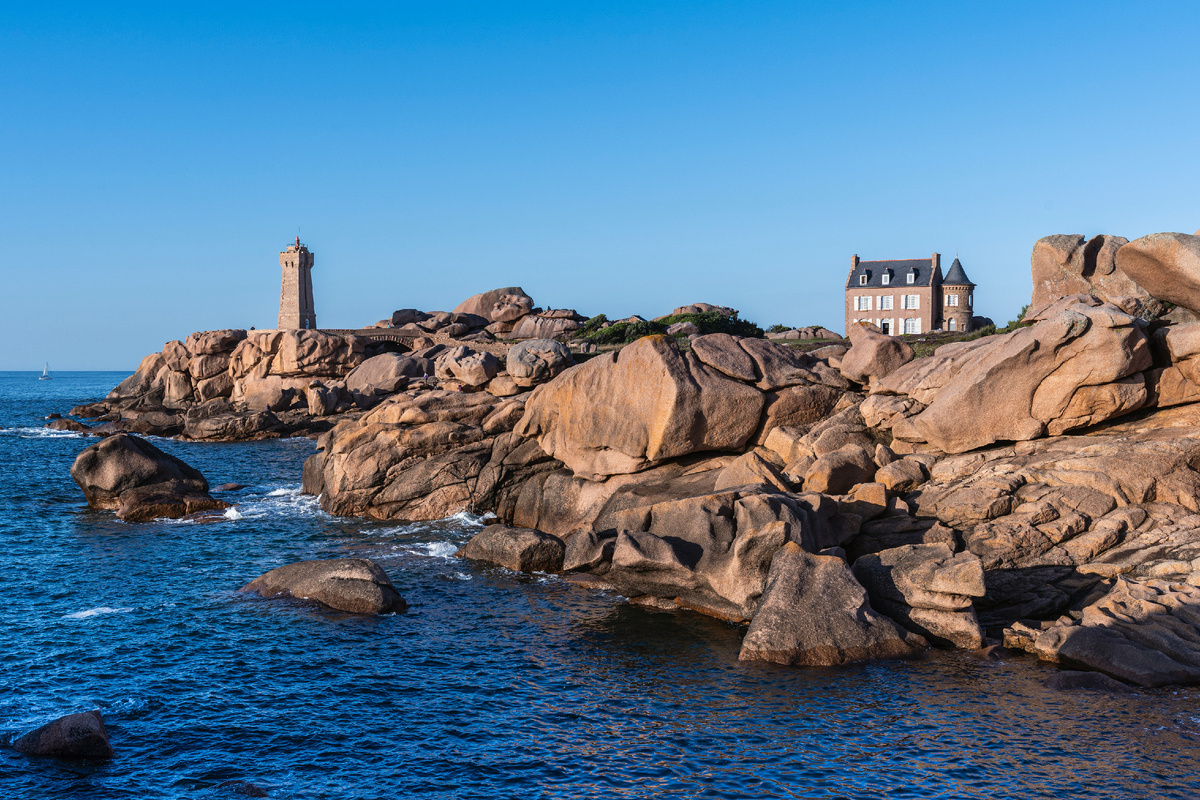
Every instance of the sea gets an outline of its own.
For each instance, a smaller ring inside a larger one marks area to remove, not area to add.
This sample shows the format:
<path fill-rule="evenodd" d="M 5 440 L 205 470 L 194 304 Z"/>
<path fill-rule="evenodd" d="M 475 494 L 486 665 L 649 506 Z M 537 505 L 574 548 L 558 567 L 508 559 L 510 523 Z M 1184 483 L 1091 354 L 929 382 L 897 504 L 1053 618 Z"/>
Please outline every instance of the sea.
<path fill-rule="evenodd" d="M 934 652 L 919 660 L 811 670 L 737 661 L 744 628 L 692 613 L 655 611 L 551 575 L 524 575 L 456 559 L 455 550 L 481 528 L 479 519 L 465 514 L 433 523 L 397 524 L 332 517 L 300 491 L 301 465 L 315 446 L 307 439 L 212 445 L 155 439 L 155 445 L 199 468 L 213 486 L 234 481 L 246 488 L 221 495 L 237 505 L 216 519 L 125 524 L 106 511 L 89 510 L 68 471 L 76 455 L 95 439 L 45 430 L 45 416 L 103 396 L 127 373 L 60 373 L 40 382 L 35 372 L 0 372 L 0 738 L 14 737 L 70 712 L 101 710 L 116 754 L 112 761 L 77 763 L 31 758 L 0 746 L 0 798 L 524 798 L 1194 798 L 1200 795 L 1200 690 L 1188 688 L 1114 694 L 1052 691 L 1042 683 L 1056 668 L 1022 656 L 993 661 L 965 653 Z M 299 602 L 250 598 L 237 590 L 265 571 L 297 560 L 348 557 L 372 558 L 385 569 L 410 605 L 405 613 L 374 617 L 348 615 Z"/>

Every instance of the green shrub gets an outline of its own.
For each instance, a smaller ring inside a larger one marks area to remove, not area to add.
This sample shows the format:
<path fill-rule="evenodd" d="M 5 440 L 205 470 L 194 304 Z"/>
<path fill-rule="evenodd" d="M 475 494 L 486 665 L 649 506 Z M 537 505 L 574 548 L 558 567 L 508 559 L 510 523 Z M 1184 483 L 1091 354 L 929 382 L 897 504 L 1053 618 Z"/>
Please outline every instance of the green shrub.
<path fill-rule="evenodd" d="M 665 333 L 667 326 L 651 321 L 641 321 L 639 322 L 621 322 L 615 323 L 609 327 L 595 330 L 580 337 L 597 345 L 614 344 L 627 344 L 645 336 Z"/>
<path fill-rule="evenodd" d="M 582 328 L 575 334 L 575 338 L 583 338 L 600 329 L 601 325 L 607 321 L 606 314 L 599 314 L 591 318 L 584 323 Z"/>
<path fill-rule="evenodd" d="M 727 317 L 715 312 L 708 313 L 671 315 L 657 321 L 665 327 L 680 322 L 689 322 L 695 325 L 700 330 L 701 334 L 724 333 L 740 336 L 762 338 L 764 334 L 761 328 L 754 323 L 740 319 L 735 316 Z"/>
<path fill-rule="evenodd" d="M 787 326 L 778 323 L 770 326 L 766 331 L 768 333 L 782 333 L 792 329 Z"/>

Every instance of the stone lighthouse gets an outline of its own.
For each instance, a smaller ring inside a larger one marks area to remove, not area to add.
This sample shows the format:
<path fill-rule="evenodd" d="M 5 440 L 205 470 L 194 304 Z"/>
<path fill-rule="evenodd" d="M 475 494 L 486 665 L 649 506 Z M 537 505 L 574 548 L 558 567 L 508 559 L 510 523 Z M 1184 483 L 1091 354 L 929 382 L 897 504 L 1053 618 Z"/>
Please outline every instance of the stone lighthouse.
<path fill-rule="evenodd" d="M 302 243 L 297 235 L 294 244 L 289 244 L 285 250 L 279 253 L 279 261 L 282 268 L 282 276 L 278 326 L 280 330 L 299 329 L 316 329 L 316 321 L 311 275 L 315 255 Z"/>

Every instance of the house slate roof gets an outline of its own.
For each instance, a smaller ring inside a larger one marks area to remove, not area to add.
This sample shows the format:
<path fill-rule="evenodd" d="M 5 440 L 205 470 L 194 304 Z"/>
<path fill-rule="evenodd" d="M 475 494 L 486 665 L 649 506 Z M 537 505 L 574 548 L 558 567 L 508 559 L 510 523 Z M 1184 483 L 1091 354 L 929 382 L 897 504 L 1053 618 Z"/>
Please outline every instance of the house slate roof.
<path fill-rule="evenodd" d="M 958 285 L 963 285 L 972 287 L 976 286 L 968 278 L 958 258 L 956 257 L 942 282 L 943 284 Z"/>
<path fill-rule="evenodd" d="M 932 259 L 921 259 L 872 261 L 860 261 L 848 278 L 846 288 L 883 288 L 882 276 L 890 269 L 891 275 L 888 287 L 904 286 L 915 287 L 930 287 L 933 272 Z M 910 284 L 907 281 L 907 274 L 915 268 L 916 274 L 914 282 Z M 860 282 L 860 276 L 865 275 L 869 278 L 865 284 Z"/>

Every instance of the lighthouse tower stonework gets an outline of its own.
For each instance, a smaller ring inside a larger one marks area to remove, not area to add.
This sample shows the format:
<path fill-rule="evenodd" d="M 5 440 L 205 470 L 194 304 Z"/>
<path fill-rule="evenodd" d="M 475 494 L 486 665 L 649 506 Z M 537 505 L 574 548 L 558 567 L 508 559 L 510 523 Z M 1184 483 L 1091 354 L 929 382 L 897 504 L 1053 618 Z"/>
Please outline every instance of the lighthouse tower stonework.
<path fill-rule="evenodd" d="M 284 330 L 299 329 L 316 329 L 316 323 L 311 274 L 315 256 L 305 245 L 301 244 L 298 235 L 294 244 L 288 245 L 285 251 L 279 253 L 279 261 L 282 268 L 282 276 L 280 302 L 278 318 L 278 329 Z"/>

